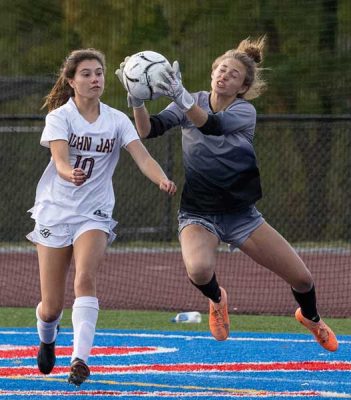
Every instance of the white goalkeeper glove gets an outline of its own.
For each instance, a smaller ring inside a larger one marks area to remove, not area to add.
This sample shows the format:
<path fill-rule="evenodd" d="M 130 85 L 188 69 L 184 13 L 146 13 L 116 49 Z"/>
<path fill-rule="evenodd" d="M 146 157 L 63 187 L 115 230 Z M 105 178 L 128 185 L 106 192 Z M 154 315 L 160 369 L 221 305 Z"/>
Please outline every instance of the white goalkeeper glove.
<path fill-rule="evenodd" d="M 187 112 L 195 103 L 194 99 L 191 95 L 183 86 L 181 79 L 181 75 L 178 61 L 174 61 L 173 66 L 165 66 L 165 72 L 160 73 L 163 79 L 164 80 L 156 82 L 154 89 L 154 93 L 155 92 L 172 99 L 183 112 Z"/>
<path fill-rule="evenodd" d="M 127 88 L 125 86 L 123 80 L 123 70 L 125 66 L 126 63 L 130 57 L 128 55 L 124 60 L 120 65 L 120 66 L 115 72 L 119 80 L 124 88 L 127 92 L 127 101 L 128 107 L 139 108 L 143 106 L 144 106 L 144 101 L 133 96 L 129 93 Z"/>

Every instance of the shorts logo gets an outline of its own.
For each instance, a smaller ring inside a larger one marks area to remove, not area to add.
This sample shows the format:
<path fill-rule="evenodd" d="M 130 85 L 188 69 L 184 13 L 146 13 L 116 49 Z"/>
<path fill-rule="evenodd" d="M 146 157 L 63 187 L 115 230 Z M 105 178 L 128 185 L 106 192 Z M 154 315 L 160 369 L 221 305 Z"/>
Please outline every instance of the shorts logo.
<path fill-rule="evenodd" d="M 100 217 L 107 218 L 108 218 L 108 214 L 107 213 L 102 211 L 103 210 L 96 210 L 93 214 Z"/>
<path fill-rule="evenodd" d="M 43 229 L 39 231 L 41 235 L 45 238 L 48 238 L 51 234 L 50 230 L 46 228 L 44 229 Z"/>

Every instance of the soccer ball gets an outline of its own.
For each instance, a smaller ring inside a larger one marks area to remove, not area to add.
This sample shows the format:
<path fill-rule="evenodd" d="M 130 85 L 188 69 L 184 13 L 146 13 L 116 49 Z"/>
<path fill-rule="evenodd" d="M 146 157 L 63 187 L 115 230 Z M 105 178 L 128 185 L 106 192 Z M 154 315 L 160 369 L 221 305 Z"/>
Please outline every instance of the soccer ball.
<path fill-rule="evenodd" d="M 126 63 L 123 70 L 123 82 L 126 88 L 131 95 L 141 100 L 152 100 L 162 96 L 159 94 L 154 92 L 154 84 L 158 81 L 162 80 L 160 73 L 164 70 L 166 65 L 171 65 L 163 55 L 153 51 L 142 51 L 131 56 Z"/>

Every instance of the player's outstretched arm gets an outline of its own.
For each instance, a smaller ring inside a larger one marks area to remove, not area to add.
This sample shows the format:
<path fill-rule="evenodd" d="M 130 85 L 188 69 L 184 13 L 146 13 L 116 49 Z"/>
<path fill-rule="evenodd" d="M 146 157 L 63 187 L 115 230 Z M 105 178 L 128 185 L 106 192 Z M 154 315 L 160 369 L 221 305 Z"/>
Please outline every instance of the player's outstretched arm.
<path fill-rule="evenodd" d="M 177 187 L 173 181 L 169 180 L 165 173 L 161 167 L 154 158 L 153 159 L 145 147 L 140 140 L 135 140 L 128 144 L 126 148 L 136 163 L 141 172 L 153 182 L 159 186 L 159 189 L 166 192 L 170 195 L 174 195 L 177 191 Z"/>
<path fill-rule="evenodd" d="M 61 178 L 72 183 L 77 186 L 81 185 L 85 182 L 87 178 L 85 172 L 80 168 L 74 168 L 70 165 L 69 158 L 69 154 L 68 145 L 67 141 L 63 140 L 55 140 L 50 142 L 50 148 L 53 159 L 58 173 Z"/>
<path fill-rule="evenodd" d="M 198 106 L 192 96 L 184 87 L 182 83 L 180 70 L 178 61 L 174 61 L 172 67 L 166 66 L 165 71 L 161 75 L 163 80 L 157 82 L 154 91 L 173 100 L 178 106 L 197 127 L 201 127 L 207 122 L 208 116 L 207 112 Z"/>
<path fill-rule="evenodd" d="M 144 101 L 134 97 L 128 91 L 124 84 L 123 79 L 123 70 L 127 61 L 131 57 L 127 56 L 123 62 L 120 65 L 119 69 L 116 70 L 115 73 L 124 88 L 127 92 L 127 99 L 128 107 L 133 107 L 133 112 L 136 126 L 138 133 L 141 138 L 146 138 L 150 132 L 151 126 L 148 112 L 145 106 Z"/>
<path fill-rule="evenodd" d="M 173 66 L 167 65 L 165 67 L 165 71 L 160 73 L 162 79 L 155 84 L 154 91 L 173 100 L 183 112 L 187 112 L 193 107 L 195 103 L 194 99 L 190 93 L 185 89 L 182 83 L 179 65 L 178 61 L 174 61 Z"/>
<path fill-rule="evenodd" d="M 144 106 L 144 101 L 137 98 L 131 95 L 128 91 L 124 84 L 123 79 L 123 70 L 125 66 L 126 63 L 130 57 L 128 55 L 124 60 L 120 65 L 120 66 L 115 72 L 116 75 L 124 88 L 127 92 L 127 99 L 128 107 L 139 108 Z"/>
<path fill-rule="evenodd" d="M 136 127 L 139 135 L 142 139 L 148 137 L 149 134 L 151 129 L 150 116 L 148 111 L 145 106 L 140 108 L 134 108 L 133 111 L 135 122 Z"/>

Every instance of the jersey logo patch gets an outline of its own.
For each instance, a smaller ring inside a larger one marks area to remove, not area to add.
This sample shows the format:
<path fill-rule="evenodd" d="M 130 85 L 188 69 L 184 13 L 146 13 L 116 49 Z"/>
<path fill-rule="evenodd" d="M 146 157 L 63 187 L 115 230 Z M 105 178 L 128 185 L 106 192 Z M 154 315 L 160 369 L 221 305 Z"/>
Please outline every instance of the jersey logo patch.
<path fill-rule="evenodd" d="M 50 230 L 46 228 L 44 229 L 42 229 L 39 231 L 41 235 L 45 238 L 48 238 L 51 234 Z"/>
<path fill-rule="evenodd" d="M 99 217 L 108 218 L 108 214 L 104 212 L 101 210 L 97 210 L 92 214 L 99 216 Z"/>

